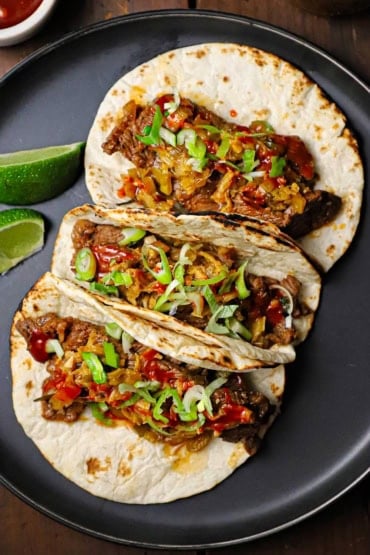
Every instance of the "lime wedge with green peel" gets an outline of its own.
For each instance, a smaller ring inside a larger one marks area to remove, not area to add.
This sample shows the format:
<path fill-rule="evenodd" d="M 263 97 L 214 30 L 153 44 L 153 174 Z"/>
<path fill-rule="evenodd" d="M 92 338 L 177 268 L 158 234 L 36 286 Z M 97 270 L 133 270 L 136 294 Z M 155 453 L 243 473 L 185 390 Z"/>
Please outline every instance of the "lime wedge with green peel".
<path fill-rule="evenodd" d="M 62 193 L 74 183 L 82 166 L 82 156 L 85 142 L 78 142 L 73 144 L 20 151 L 6 154 L 0 154 L 0 202 L 12 205 L 27 205 L 48 200 Z"/>
<path fill-rule="evenodd" d="M 6 210 L 0 212 L 0 274 L 2 274 L 23 260 L 41 249 L 44 244 L 44 220 L 41 214 L 35 210 L 24 208 L 14 208 Z"/>

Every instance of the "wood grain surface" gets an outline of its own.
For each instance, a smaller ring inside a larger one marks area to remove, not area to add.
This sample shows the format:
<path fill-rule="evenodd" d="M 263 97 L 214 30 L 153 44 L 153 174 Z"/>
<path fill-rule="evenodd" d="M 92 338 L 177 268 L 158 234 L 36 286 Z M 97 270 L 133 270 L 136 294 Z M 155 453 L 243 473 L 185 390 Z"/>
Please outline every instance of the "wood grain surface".
<path fill-rule="evenodd" d="M 275 25 L 298 35 L 317 45 L 342 62 L 365 82 L 370 82 L 370 66 L 369 62 L 370 46 L 370 9 L 350 16 L 328 18 L 316 16 L 295 7 L 287 0 L 250 0 L 220 1 L 200 0 L 195 2 L 156 0 L 61 0 L 57 9 L 46 27 L 35 37 L 20 45 L 0 49 L 0 77 L 30 53 L 70 32 L 95 22 L 135 12 L 170 8 L 215 10 L 246 16 Z M 221 555 L 236 554 L 259 555 L 370 555 L 369 504 L 369 491 L 370 479 L 366 479 L 335 502 L 310 518 L 276 534 L 254 542 L 216 550 Z M 0 485 L 0 554 L 5 555 L 67 555 L 91 555 L 104 553 L 104 555 L 143 555 L 147 553 L 168 555 L 179 552 L 170 550 L 147 550 L 110 543 L 81 533 L 54 521 L 30 507 L 5 488 Z M 190 555 L 206 555 L 209 551 L 188 551 L 181 551 Z"/>

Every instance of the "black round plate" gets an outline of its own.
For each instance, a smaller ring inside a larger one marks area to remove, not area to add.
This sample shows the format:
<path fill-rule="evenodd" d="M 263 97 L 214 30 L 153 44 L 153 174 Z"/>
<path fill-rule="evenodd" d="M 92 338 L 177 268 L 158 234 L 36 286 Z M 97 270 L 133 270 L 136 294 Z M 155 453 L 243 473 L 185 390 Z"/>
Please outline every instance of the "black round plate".
<path fill-rule="evenodd" d="M 35 206 L 47 219 L 47 238 L 44 250 L 0 278 L 1 315 L 0 436 L 0 472 L 3 483 L 34 507 L 63 523 L 101 538 L 143 547 L 202 548 L 232 544 L 260 537 L 292 524 L 322 508 L 358 481 L 366 472 L 369 460 L 370 415 L 368 401 L 370 346 L 368 328 L 370 309 L 369 280 L 370 270 L 370 225 L 365 202 L 360 229 L 349 251 L 325 279 L 322 301 L 314 329 L 309 338 L 298 350 L 296 363 L 288 369 L 288 385 L 283 412 L 268 435 L 260 453 L 213 490 L 191 498 L 157 506 L 137 506 L 109 502 L 88 494 L 62 477 L 45 461 L 17 423 L 12 409 L 8 341 L 12 316 L 23 296 L 40 275 L 48 269 L 56 232 L 63 214 L 72 207 L 90 201 L 82 175 L 78 182 L 61 197 Z M 122 74 L 163 51 L 191 44 L 216 41 L 244 43 L 271 51 L 299 67 L 318 83 L 348 116 L 349 123 L 359 140 L 364 160 L 369 166 L 370 140 L 368 132 L 370 126 L 369 95 L 364 84 L 332 58 L 299 38 L 271 26 L 240 17 L 212 12 L 175 10 L 140 14 L 111 20 L 73 34 L 40 51 L 15 68 L 1 81 L 1 122 L 0 151 L 5 152 L 85 140 L 99 104 L 108 89 Z"/>

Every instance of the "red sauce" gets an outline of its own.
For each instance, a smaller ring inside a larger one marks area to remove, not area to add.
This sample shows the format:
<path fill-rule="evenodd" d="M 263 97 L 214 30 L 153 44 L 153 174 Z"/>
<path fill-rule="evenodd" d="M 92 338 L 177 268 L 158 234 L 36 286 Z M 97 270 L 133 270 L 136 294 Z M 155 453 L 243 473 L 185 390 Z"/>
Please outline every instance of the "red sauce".
<path fill-rule="evenodd" d="M 4 28 L 12 26 L 17 24 L 21 22 L 27 18 L 38 8 L 42 1 L 43 0 L 0 0 L 0 28 Z"/>
<path fill-rule="evenodd" d="M 92 250 L 97 260 L 98 269 L 98 273 L 106 273 L 110 271 L 110 263 L 113 258 L 118 264 L 127 260 L 132 260 L 135 256 L 127 249 L 123 248 L 116 245 L 92 245 Z"/>
<path fill-rule="evenodd" d="M 284 314 L 282 305 L 278 299 L 273 299 L 267 308 L 266 312 L 266 316 L 267 320 L 270 324 L 274 326 L 284 321 Z"/>
<path fill-rule="evenodd" d="M 229 113 L 231 117 L 237 117 L 238 114 L 236 110 L 235 109 L 231 109 Z"/>
<path fill-rule="evenodd" d="M 292 136 L 288 138 L 288 148 L 286 156 L 290 160 L 295 163 L 303 177 L 309 180 L 314 177 L 314 162 L 312 157 L 305 145 L 298 137 Z"/>
<path fill-rule="evenodd" d="M 176 375 L 174 371 L 169 370 L 167 366 L 161 364 L 159 360 L 154 359 L 150 360 L 147 360 L 144 365 L 143 372 L 149 380 L 157 381 L 161 383 L 170 383 L 170 381 L 176 379 Z"/>
<path fill-rule="evenodd" d="M 166 112 L 165 111 L 164 105 L 167 103 L 175 101 L 174 100 L 174 96 L 171 94 L 165 94 L 157 99 L 155 103 L 156 104 L 160 107 L 162 113 Z"/>
<path fill-rule="evenodd" d="M 231 404 L 226 404 L 228 405 L 223 405 L 222 410 L 223 414 L 219 417 L 211 424 L 211 428 L 219 432 L 223 431 L 225 428 L 237 423 L 251 423 L 251 411 L 247 408 L 241 405 Z"/>
<path fill-rule="evenodd" d="M 40 330 L 33 330 L 28 346 L 29 351 L 34 359 L 39 362 L 45 362 L 49 359 L 49 355 L 46 351 L 46 343 L 50 337 L 46 334 Z"/>

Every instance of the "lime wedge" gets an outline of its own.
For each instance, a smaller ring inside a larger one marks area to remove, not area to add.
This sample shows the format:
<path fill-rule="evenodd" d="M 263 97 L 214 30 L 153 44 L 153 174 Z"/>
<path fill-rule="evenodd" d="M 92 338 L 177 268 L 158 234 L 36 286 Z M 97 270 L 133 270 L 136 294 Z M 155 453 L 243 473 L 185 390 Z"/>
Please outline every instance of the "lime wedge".
<path fill-rule="evenodd" d="M 44 221 L 42 215 L 38 212 L 34 210 L 25 208 L 15 208 L 6 210 L 0 212 L 0 274 L 2 274 L 23 260 L 41 249 L 44 244 Z"/>
<path fill-rule="evenodd" d="M 81 167 L 84 142 L 79 142 L 68 145 L 47 147 L 38 149 L 21 151 L 5 154 L 0 154 L 0 202 L 12 205 L 27 205 L 48 200 L 62 193 L 74 183 Z"/>

